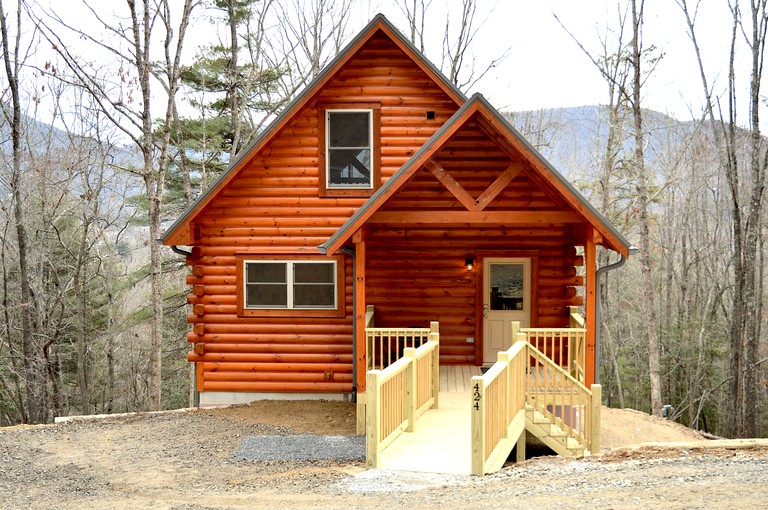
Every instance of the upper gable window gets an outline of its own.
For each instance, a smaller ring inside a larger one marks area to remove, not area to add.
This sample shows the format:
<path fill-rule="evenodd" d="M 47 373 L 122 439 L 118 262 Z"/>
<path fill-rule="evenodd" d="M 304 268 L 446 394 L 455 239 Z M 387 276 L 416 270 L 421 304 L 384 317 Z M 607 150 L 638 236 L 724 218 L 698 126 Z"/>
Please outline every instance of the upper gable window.
<path fill-rule="evenodd" d="M 370 196 L 380 183 L 380 171 L 379 167 L 380 153 L 380 105 L 362 104 L 334 104 L 319 108 L 321 132 L 320 184 L 320 196 Z"/>
<path fill-rule="evenodd" d="M 357 188 L 372 189 L 372 110 L 326 110 L 327 164 L 326 187 L 331 188 Z"/>

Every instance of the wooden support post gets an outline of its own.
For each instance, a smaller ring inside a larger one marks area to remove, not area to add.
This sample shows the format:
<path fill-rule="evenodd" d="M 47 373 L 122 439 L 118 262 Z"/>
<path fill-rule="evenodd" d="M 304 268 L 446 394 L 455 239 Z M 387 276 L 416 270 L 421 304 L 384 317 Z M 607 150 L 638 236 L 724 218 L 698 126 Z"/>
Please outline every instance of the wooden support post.
<path fill-rule="evenodd" d="M 597 384 L 592 384 L 591 387 L 592 396 L 591 401 L 591 414 L 590 447 L 590 452 L 593 454 L 599 454 L 601 449 L 601 422 L 602 392 L 601 385 Z"/>
<path fill-rule="evenodd" d="M 379 382 L 380 374 L 378 370 L 368 371 L 366 376 L 368 389 L 366 392 L 367 397 L 366 428 L 366 464 L 368 468 L 377 468 L 379 460 L 378 458 L 380 439 L 380 393 L 380 386 Z"/>
<path fill-rule="evenodd" d="M 405 412 L 407 423 L 406 432 L 413 432 L 415 427 L 415 412 L 417 403 L 416 392 L 416 349 L 409 347 L 404 349 L 403 353 L 403 357 L 409 359 L 409 363 L 405 370 Z"/>
<path fill-rule="evenodd" d="M 356 262 L 354 270 L 355 276 L 354 286 L 355 284 L 356 302 L 354 305 L 354 312 L 356 316 L 356 344 L 357 358 L 354 362 L 357 363 L 357 380 L 358 392 L 365 392 L 366 388 L 367 352 L 367 343 L 365 331 L 366 321 L 365 271 L 366 259 L 366 244 L 363 238 L 362 233 L 358 231 L 354 236 L 356 255 Z"/>
<path fill-rule="evenodd" d="M 506 393 L 502 397 L 501 410 L 496 409 L 496 413 L 502 415 L 505 428 L 509 426 L 511 420 L 510 417 L 509 400 L 510 402 L 509 394 L 511 390 L 511 382 L 509 366 L 510 357 L 508 351 L 501 351 L 497 353 L 497 362 L 505 364 L 504 374 L 506 375 Z M 498 406 L 498 401 L 493 404 Z"/>
<path fill-rule="evenodd" d="M 524 428 L 518 439 L 516 445 L 516 462 L 518 463 L 522 462 L 526 460 L 526 432 Z"/>
<path fill-rule="evenodd" d="M 367 392 L 359 392 L 359 390 L 357 394 L 356 413 L 356 435 L 366 435 L 366 426 L 367 402 L 366 398 Z"/>
<path fill-rule="evenodd" d="M 516 341 L 518 333 L 520 333 L 520 322 L 518 321 L 511 321 L 511 327 L 512 345 Z"/>
<path fill-rule="evenodd" d="M 484 385 L 482 376 L 473 376 L 471 380 L 472 407 L 471 424 L 472 437 L 471 452 L 471 473 L 477 475 L 485 475 L 485 412 Z"/>
<path fill-rule="evenodd" d="M 589 386 L 595 382 L 595 377 L 596 371 L 600 368 L 595 366 L 595 356 L 596 328 L 600 326 L 596 323 L 596 273 L 597 267 L 596 255 L 595 232 L 592 226 L 587 227 L 586 238 L 584 249 L 585 255 L 585 271 L 586 275 L 585 288 L 585 326 L 586 330 L 585 369 L 585 385 Z"/>
<path fill-rule="evenodd" d="M 433 320 L 430 325 L 429 341 L 434 341 L 438 343 L 432 355 L 432 372 L 431 383 L 434 400 L 432 408 L 436 410 L 439 406 L 439 390 L 440 386 L 439 365 L 440 354 L 439 335 L 439 322 Z"/>

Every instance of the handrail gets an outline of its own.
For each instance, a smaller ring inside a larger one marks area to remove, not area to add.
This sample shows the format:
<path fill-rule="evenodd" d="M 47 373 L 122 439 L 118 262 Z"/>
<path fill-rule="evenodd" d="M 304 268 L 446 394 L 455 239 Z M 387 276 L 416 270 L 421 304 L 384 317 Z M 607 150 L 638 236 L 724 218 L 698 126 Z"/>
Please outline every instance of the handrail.
<path fill-rule="evenodd" d="M 498 353 L 496 362 L 483 376 L 474 376 L 471 381 L 472 395 L 472 419 L 471 423 L 472 437 L 471 460 L 473 474 L 483 474 L 500 469 L 513 445 L 521 436 L 525 428 L 525 395 L 526 373 L 528 365 L 527 341 L 518 341 L 509 350 Z"/>
<path fill-rule="evenodd" d="M 514 445 L 521 437 L 526 425 L 525 407 L 533 408 L 591 452 L 599 452 L 600 446 L 601 386 L 593 385 L 591 391 L 580 380 L 569 373 L 571 369 L 579 370 L 578 356 L 573 355 L 581 349 L 585 335 L 582 328 L 557 329 L 520 328 L 518 323 L 512 322 L 513 343 L 511 348 L 498 354 L 498 360 L 484 375 L 472 377 L 472 474 L 483 474 L 500 469 Z M 531 339 L 549 348 L 551 352 L 561 350 L 561 363 L 551 359 L 534 345 Z M 568 339 L 568 355 L 562 352 L 566 347 L 564 339 Z"/>
<path fill-rule="evenodd" d="M 380 453 L 404 431 L 413 431 L 417 418 L 428 409 L 437 407 L 439 400 L 439 327 L 437 322 L 432 322 L 427 335 L 428 339 L 426 343 L 417 348 L 409 347 L 404 349 L 404 356 L 382 370 L 369 370 L 366 375 L 367 392 L 368 396 L 366 418 L 366 464 L 372 468 L 378 467 Z"/>

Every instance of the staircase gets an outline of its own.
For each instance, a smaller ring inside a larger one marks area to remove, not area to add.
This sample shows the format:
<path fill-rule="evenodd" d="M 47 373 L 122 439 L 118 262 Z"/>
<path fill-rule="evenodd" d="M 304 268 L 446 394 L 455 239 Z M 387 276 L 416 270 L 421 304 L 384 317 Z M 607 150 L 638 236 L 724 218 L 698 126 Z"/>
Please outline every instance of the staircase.
<path fill-rule="evenodd" d="M 541 330 L 524 329 L 514 333 L 516 341 L 510 349 L 499 353 L 497 361 L 484 375 L 472 377 L 473 398 L 472 409 L 472 473 L 483 474 L 499 470 L 515 444 L 524 449 L 523 429 L 532 434 L 559 455 L 571 457 L 581 457 L 600 451 L 601 386 L 596 384 L 588 388 L 578 379 L 579 371 L 574 371 L 577 377 L 571 375 L 571 367 L 566 356 L 559 356 L 562 366 L 532 344 L 531 340 L 548 351 L 558 351 L 550 347 L 555 342 L 565 343 L 561 340 L 574 330 L 552 330 L 547 332 L 550 342 L 541 342 Z"/>
<path fill-rule="evenodd" d="M 537 410 L 534 406 L 527 404 L 525 409 L 526 423 L 525 427 L 527 432 L 531 433 L 540 440 L 547 446 L 559 455 L 569 457 L 582 457 L 590 454 L 583 444 L 573 437 L 556 423 L 559 420 L 550 418 L 544 413 Z"/>

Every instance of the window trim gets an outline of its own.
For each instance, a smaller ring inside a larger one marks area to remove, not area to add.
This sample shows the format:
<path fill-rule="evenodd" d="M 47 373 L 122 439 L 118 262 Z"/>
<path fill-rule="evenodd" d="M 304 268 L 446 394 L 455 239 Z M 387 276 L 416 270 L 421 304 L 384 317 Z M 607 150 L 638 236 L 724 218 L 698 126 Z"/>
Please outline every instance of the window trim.
<path fill-rule="evenodd" d="M 346 300 L 345 263 L 343 255 L 327 257 L 314 257 L 302 255 L 261 254 L 236 254 L 236 285 L 237 315 L 248 317 L 344 317 L 346 310 Z M 245 307 L 246 285 L 245 271 L 247 262 L 262 262 L 294 264 L 303 262 L 310 263 L 332 263 L 335 267 L 335 308 L 261 308 Z"/>
<path fill-rule="evenodd" d="M 319 147 L 318 170 L 318 189 L 320 197 L 369 197 L 381 186 L 381 103 L 323 103 L 318 105 L 318 141 Z M 349 111 L 370 112 L 371 172 L 371 181 L 370 186 L 364 187 L 349 186 L 337 187 L 330 187 L 328 183 L 329 149 L 328 112 Z"/>

